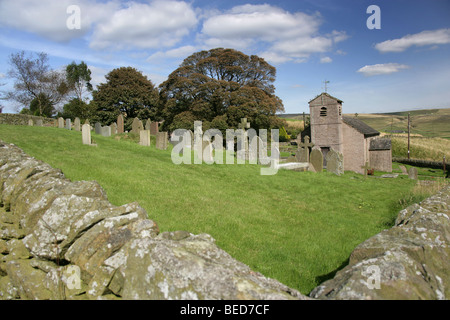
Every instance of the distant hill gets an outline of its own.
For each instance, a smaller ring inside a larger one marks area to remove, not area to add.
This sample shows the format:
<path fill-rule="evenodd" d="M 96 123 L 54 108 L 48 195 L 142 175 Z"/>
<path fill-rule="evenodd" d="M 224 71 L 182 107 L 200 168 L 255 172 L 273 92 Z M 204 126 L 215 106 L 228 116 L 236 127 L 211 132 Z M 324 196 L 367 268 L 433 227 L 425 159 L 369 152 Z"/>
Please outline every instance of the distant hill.
<path fill-rule="evenodd" d="M 388 113 L 366 114 L 345 114 L 345 116 L 352 117 L 356 117 L 380 132 L 392 132 L 394 133 L 407 132 L 408 114 L 410 114 L 411 126 L 411 134 L 419 134 L 426 137 L 439 137 L 447 139 L 450 139 L 450 108 L 446 108 L 444 109 L 428 109 Z M 280 114 L 279 117 L 284 119 L 299 120 L 303 120 L 303 114 Z"/>

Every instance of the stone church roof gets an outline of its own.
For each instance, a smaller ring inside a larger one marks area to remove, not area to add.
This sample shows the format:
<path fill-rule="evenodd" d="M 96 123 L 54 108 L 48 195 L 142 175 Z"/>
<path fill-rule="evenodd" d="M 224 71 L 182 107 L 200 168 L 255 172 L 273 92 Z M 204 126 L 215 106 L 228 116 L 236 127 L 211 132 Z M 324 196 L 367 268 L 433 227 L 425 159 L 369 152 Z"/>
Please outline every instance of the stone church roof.
<path fill-rule="evenodd" d="M 359 132 L 365 135 L 364 136 L 364 137 L 368 137 L 377 136 L 381 133 L 379 132 L 368 125 L 362 121 L 354 118 L 346 117 L 342 117 L 343 122 L 357 130 Z"/>
<path fill-rule="evenodd" d="M 390 150 L 391 148 L 391 139 L 387 138 L 377 138 L 370 141 L 369 151 L 380 150 Z"/>
<path fill-rule="evenodd" d="M 329 94 L 325 92 L 322 93 L 318 95 L 313 99 L 310 101 L 308 102 L 310 103 L 319 97 L 323 95 L 335 100 L 340 103 L 341 103 L 342 105 L 343 101 L 337 98 L 332 96 Z"/>

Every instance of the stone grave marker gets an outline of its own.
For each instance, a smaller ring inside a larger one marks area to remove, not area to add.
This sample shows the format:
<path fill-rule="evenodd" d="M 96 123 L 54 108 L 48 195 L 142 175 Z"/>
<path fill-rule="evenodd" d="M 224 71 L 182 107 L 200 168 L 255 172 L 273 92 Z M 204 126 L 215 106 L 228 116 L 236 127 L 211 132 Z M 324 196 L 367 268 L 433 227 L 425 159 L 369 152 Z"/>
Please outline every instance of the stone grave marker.
<path fill-rule="evenodd" d="M 406 167 L 402 165 L 399 166 L 399 167 L 401 171 L 401 174 L 404 175 L 408 175 L 408 171 Z"/>
<path fill-rule="evenodd" d="M 74 130 L 77 131 L 81 131 L 81 123 L 79 118 L 77 116 L 74 121 Z"/>
<path fill-rule="evenodd" d="M 323 170 L 323 156 L 322 151 L 318 148 L 313 148 L 313 149 L 310 155 L 310 166 L 309 168 L 316 172 L 322 172 Z"/>
<path fill-rule="evenodd" d="M 242 139 L 241 141 L 242 145 L 238 148 L 237 153 L 237 158 L 243 160 L 248 160 L 249 158 L 249 146 L 248 135 L 247 128 L 248 130 L 251 126 L 250 122 L 247 121 L 247 118 L 243 118 L 242 117 L 241 122 L 238 126 L 238 129 L 243 130 L 241 131 L 242 135 L 243 136 L 237 139 Z"/>
<path fill-rule="evenodd" d="M 140 142 L 139 144 L 143 146 L 148 146 L 148 148 L 151 144 L 150 135 L 150 131 L 148 130 L 141 130 L 140 133 Z"/>
<path fill-rule="evenodd" d="M 83 145 L 92 145 L 91 138 L 91 128 L 89 124 L 84 124 L 82 127 L 82 141 Z"/>
<path fill-rule="evenodd" d="M 213 155 L 213 146 L 211 142 L 209 141 L 204 141 L 203 139 L 202 143 L 203 155 L 203 161 L 208 164 L 212 164 L 214 162 Z"/>
<path fill-rule="evenodd" d="M 301 142 L 301 135 L 299 134 L 297 138 L 298 152 L 297 150 L 296 156 L 297 162 L 305 162 L 309 163 L 310 161 L 310 154 L 309 149 L 310 147 L 314 147 L 314 143 L 310 142 L 310 137 L 305 135 L 304 142 Z"/>
<path fill-rule="evenodd" d="M 102 127 L 101 123 L 97 122 L 96 124 L 95 122 L 95 133 L 101 135 L 102 131 Z"/>
<path fill-rule="evenodd" d="M 124 132 L 124 119 L 122 114 L 120 114 L 117 119 L 117 134 L 125 133 Z"/>
<path fill-rule="evenodd" d="M 111 130 L 111 134 L 115 134 L 114 135 L 118 133 L 117 125 L 115 122 L 110 125 Z"/>
<path fill-rule="evenodd" d="M 64 127 L 64 119 L 61 117 L 59 117 L 58 120 L 58 128 L 63 129 Z"/>
<path fill-rule="evenodd" d="M 337 175 L 340 175 L 344 173 L 343 159 L 343 155 L 333 149 L 330 149 L 326 156 L 327 167 L 327 171 L 333 173 Z"/>
<path fill-rule="evenodd" d="M 66 119 L 66 127 L 64 127 L 68 130 L 71 130 L 71 119 Z"/>
<path fill-rule="evenodd" d="M 153 135 L 157 135 L 157 134 L 159 131 L 159 123 L 157 122 L 151 122 L 150 125 L 150 134 Z"/>
<path fill-rule="evenodd" d="M 145 124 L 145 130 L 151 130 L 151 120 L 150 118 L 148 119 L 147 120 Z"/>
<path fill-rule="evenodd" d="M 369 173 L 371 169 L 372 170 L 371 166 L 370 166 L 368 161 L 367 160 L 364 166 L 361 166 L 361 169 L 364 169 L 364 174 L 366 177 Z"/>
<path fill-rule="evenodd" d="M 200 164 L 203 162 L 201 161 L 203 152 L 202 145 L 203 137 L 202 122 L 200 121 L 194 121 L 193 145 L 194 151 L 194 163 L 196 164 Z"/>
<path fill-rule="evenodd" d="M 36 119 L 36 126 L 41 127 L 43 126 L 43 120 L 42 119 L 38 119 L 37 121 Z"/>
<path fill-rule="evenodd" d="M 33 126 L 34 124 L 32 119 L 29 119 L 28 122 L 28 126 Z"/>
<path fill-rule="evenodd" d="M 166 132 L 158 132 L 156 136 L 156 148 L 160 150 L 166 150 L 168 146 L 168 133 Z"/>
<path fill-rule="evenodd" d="M 140 131 L 144 129 L 143 126 L 142 121 L 136 117 L 133 121 L 132 126 L 132 128 L 131 132 L 134 133 L 139 134 Z"/>
<path fill-rule="evenodd" d="M 101 135 L 105 137 L 110 137 L 111 135 L 111 127 L 109 126 L 103 126 L 105 127 L 101 127 Z"/>
<path fill-rule="evenodd" d="M 417 180 L 418 178 L 418 171 L 416 167 L 410 167 L 408 171 L 408 176 L 410 179 Z"/>

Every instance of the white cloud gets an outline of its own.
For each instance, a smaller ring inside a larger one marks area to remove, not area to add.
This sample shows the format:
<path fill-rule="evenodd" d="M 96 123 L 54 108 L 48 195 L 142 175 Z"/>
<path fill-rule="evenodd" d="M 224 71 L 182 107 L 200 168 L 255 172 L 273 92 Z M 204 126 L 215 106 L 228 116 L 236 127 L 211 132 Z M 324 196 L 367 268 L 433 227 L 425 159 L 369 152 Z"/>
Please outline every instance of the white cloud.
<path fill-rule="evenodd" d="M 320 63 L 331 63 L 332 61 L 333 60 L 329 57 L 323 57 L 320 59 Z"/>
<path fill-rule="evenodd" d="M 199 40 L 210 47 L 232 47 L 242 50 L 257 47 L 265 47 L 264 52 L 258 54 L 273 63 L 296 62 L 300 63 L 306 61 L 311 54 L 325 52 L 331 49 L 334 44 L 348 38 L 345 32 L 335 31 L 325 35 L 319 35 L 319 27 L 322 23 L 322 19 L 319 13 L 309 15 L 301 12 L 291 13 L 274 6 L 266 4 L 262 5 L 248 5 L 237 6 L 224 13 L 217 12 L 211 12 L 204 23 Z"/>
<path fill-rule="evenodd" d="M 401 70 L 410 68 L 409 67 L 409 66 L 401 64 L 395 63 L 388 63 L 384 64 L 367 65 L 359 69 L 357 72 L 364 74 L 366 76 L 384 75 L 387 74 L 395 73 Z"/>
<path fill-rule="evenodd" d="M 397 39 L 389 40 L 376 44 L 375 47 L 378 50 L 383 53 L 388 52 L 402 52 L 409 48 L 413 46 L 426 46 L 431 45 L 431 46 L 450 43 L 450 29 L 439 29 L 432 31 L 425 31 L 415 34 L 411 35 L 407 35 L 401 38 Z"/>
<path fill-rule="evenodd" d="M 157 62 L 167 58 L 178 59 L 183 59 L 183 60 L 192 54 L 197 50 L 195 46 L 186 45 L 188 46 L 184 46 L 166 51 L 159 51 L 153 54 L 149 57 L 147 59 L 148 62 Z"/>
<path fill-rule="evenodd" d="M 91 48 L 101 50 L 106 48 L 125 49 L 129 47 L 146 48 L 170 47 L 179 43 L 184 36 L 188 35 L 190 31 L 198 22 L 196 14 L 192 8 L 188 3 L 177 1 L 162 1 L 158 0 L 147 4 L 131 2 L 127 4 L 127 7 L 119 10 L 114 13 L 109 20 L 98 24 L 95 30 L 90 44 Z"/>
<path fill-rule="evenodd" d="M 6 78 L 6 75 L 2 73 L 0 73 L 0 79 Z"/>
<path fill-rule="evenodd" d="M 101 3 L 85 0 L 62 0 L 58 1 L 50 0 L 42 0 L 38 1 L 32 0 L 18 0 L 12 1 L 2 0 L 0 3 L 0 26 L 9 27 L 22 31 L 36 34 L 47 39 L 59 42 L 66 42 L 70 40 L 84 35 L 90 31 L 94 23 L 109 18 L 118 7 L 117 1 L 111 1 L 107 3 Z M 81 30 L 67 28 L 67 20 L 71 17 L 71 13 L 67 14 L 67 8 L 72 5 L 76 5 L 80 8 Z"/>

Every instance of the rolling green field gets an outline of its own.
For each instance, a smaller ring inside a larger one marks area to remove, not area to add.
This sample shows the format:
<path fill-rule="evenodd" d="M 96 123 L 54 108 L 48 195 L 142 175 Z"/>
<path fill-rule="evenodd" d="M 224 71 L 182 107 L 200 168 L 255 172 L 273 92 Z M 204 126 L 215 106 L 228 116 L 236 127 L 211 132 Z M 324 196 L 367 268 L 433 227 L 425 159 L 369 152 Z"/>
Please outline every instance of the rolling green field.
<path fill-rule="evenodd" d="M 349 173 L 339 177 L 327 172 L 320 173 L 280 171 L 275 176 L 261 176 L 259 165 L 174 165 L 171 160 L 171 151 L 156 150 L 154 146 L 144 147 L 129 139 L 108 138 L 93 134 L 97 147 L 82 145 L 80 132 L 54 128 L 0 125 L 0 140 L 15 144 L 32 156 L 62 170 L 66 177 L 72 180 L 96 180 L 105 190 L 112 204 L 121 205 L 136 201 L 148 212 L 149 218 L 157 222 L 161 231 L 185 230 L 195 234 L 208 233 L 216 239 L 218 245 L 239 260 L 268 277 L 273 278 L 306 294 L 345 265 L 352 250 L 360 243 L 392 225 L 400 209 L 427 196 L 429 190 L 417 189 L 417 182 L 402 176 L 396 179 L 384 179 Z"/>

